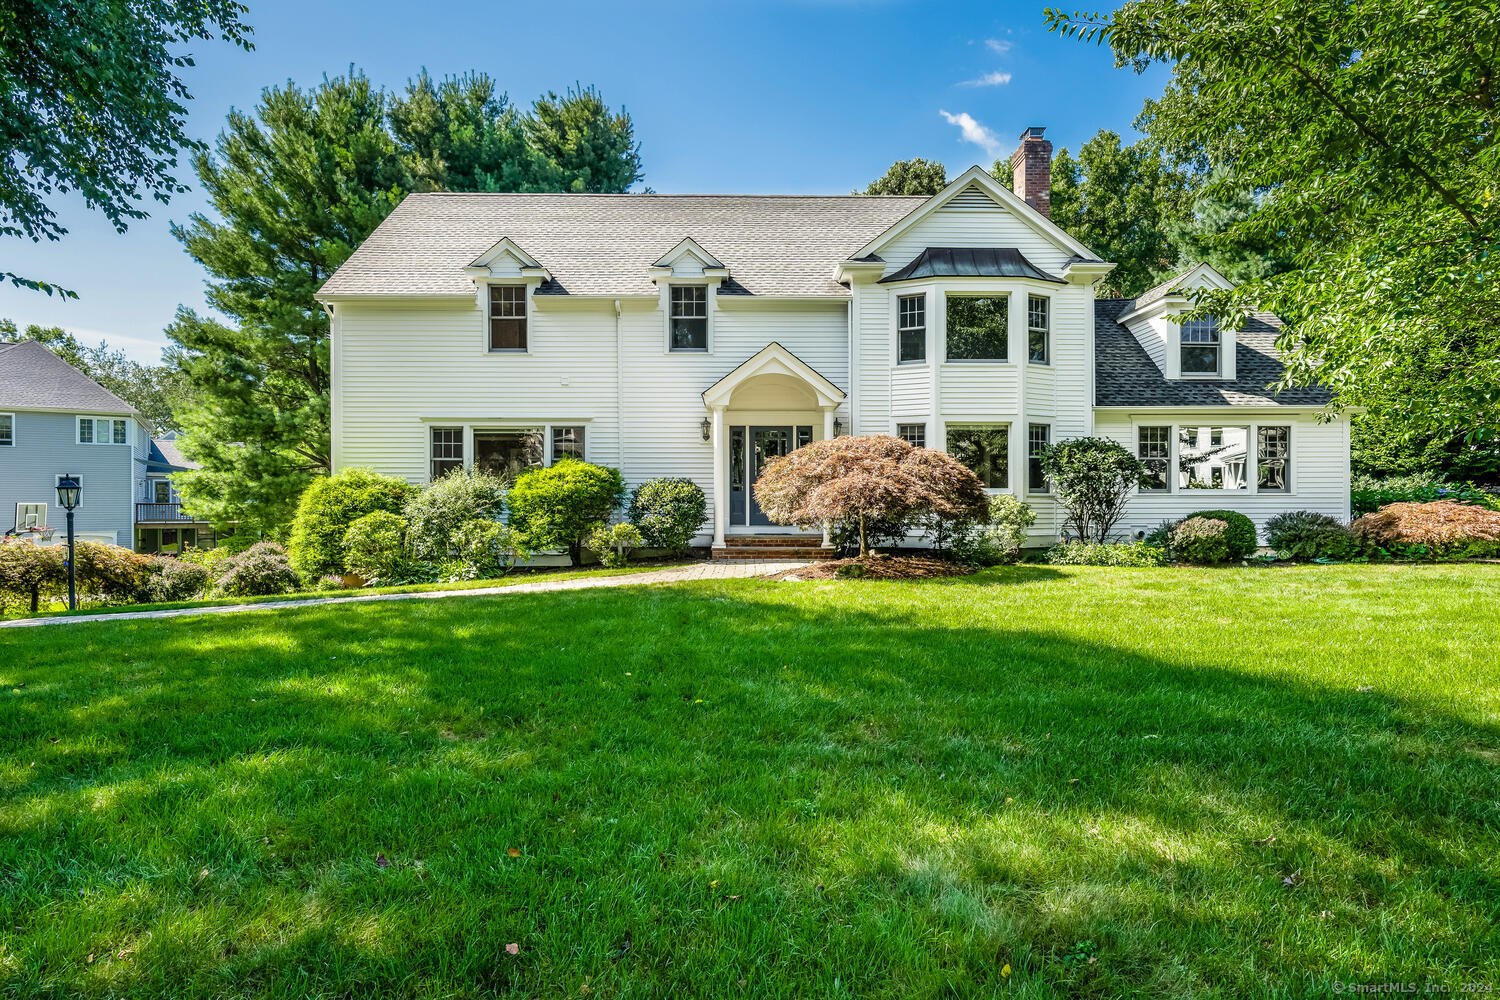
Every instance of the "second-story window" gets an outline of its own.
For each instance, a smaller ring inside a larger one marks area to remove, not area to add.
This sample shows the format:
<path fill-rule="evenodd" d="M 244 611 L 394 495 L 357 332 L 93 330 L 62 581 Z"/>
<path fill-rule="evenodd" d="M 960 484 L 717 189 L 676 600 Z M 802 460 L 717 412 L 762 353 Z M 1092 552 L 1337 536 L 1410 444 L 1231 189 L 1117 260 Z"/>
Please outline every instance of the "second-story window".
<path fill-rule="evenodd" d="M 670 343 L 672 351 L 706 351 L 708 346 L 707 325 L 707 287 L 696 285 L 672 285 L 670 291 Z"/>
<path fill-rule="evenodd" d="M 523 285 L 490 285 L 489 324 L 489 351 L 527 351 L 527 339 L 526 289 Z"/>
<path fill-rule="evenodd" d="M 925 295 L 899 296 L 897 301 L 898 363 L 919 363 L 925 361 L 926 345 L 925 308 Z"/>
<path fill-rule="evenodd" d="M 1180 328 L 1180 371 L 1186 375 L 1218 375 L 1221 370 L 1221 335 L 1218 322 L 1214 317 L 1185 321 Z"/>
<path fill-rule="evenodd" d="M 1028 297 L 1028 330 L 1029 362 L 1036 364 L 1050 364 L 1050 298 L 1032 295 Z"/>
<path fill-rule="evenodd" d="M 946 295 L 946 318 L 947 322 L 946 357 L 949 361 L 980 360 L 1003 361 L 1008 359 L 1008 299 L 1005 295 L 987 296 L 953 295 Z"/>

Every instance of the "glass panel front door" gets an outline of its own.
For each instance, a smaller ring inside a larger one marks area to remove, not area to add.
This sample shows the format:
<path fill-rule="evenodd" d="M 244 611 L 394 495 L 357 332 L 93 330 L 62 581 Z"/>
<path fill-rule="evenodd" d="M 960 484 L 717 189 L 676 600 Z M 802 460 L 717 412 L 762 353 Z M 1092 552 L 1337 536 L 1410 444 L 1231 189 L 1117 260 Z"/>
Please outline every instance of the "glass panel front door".
<path fill-rule="evenodd" d="M 753 484 L 767 463 L 776 458 L 788 454 L 792 448 L 793 427 L 750 427 L 751 484 L 750 499 L 750 524 L 770 526 L 773 522 L 761 510 L 754 497 Z"/>

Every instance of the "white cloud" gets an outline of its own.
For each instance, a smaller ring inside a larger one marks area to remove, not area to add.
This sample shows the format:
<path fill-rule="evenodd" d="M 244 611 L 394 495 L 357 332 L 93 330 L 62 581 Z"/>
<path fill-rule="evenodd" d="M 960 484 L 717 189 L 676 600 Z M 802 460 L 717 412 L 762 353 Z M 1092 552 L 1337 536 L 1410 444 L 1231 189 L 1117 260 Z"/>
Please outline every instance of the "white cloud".
<path fill-rule="evenodd" d="M 1012 73 L 1001 71 L 995 71 L 981 75 L 978 79 L 964 81 L 959 85 L 964 86 L 980 87 L 997 86 L 1008 84 L 1012 79 Z"/>
<path fill-rule="evenodd" d="M 945 110 L 940 110 L 940 114 L 951 124 L 959 128 L 963 141 L 975 144 L 985 150 L 987 156 L 996 157 L 1002 151 L 1003 145 L 998 135 L 978 122 L 968 113 L 951 114 Z"/>
<path fill-rule="evenodd" d="M 985 40 L 986 47 L 997 54 L 1005 54 L 1011 50 L 1013 44 L 1009 41 L 1000 39 L 990 38 Z"/>

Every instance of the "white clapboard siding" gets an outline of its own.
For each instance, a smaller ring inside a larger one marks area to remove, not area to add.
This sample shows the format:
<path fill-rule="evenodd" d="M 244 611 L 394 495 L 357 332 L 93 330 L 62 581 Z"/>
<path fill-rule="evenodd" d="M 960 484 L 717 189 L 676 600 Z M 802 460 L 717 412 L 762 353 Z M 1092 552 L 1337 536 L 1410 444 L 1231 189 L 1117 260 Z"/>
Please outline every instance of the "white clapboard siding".
<path fill-rule="evenodd" d="M 1225 410 L 1207 416 L 1204 411 L 1142 410 L 1133 414 L 1103 410 L 1096 414 L 1096 434 L 1112 439 L 1134 450 L 1137 425 L 1158 423 L 1206 426 L 1290 425 L 1292 429 L 1291 454 L 1292 492 L 1256 493 L 1249 491 L 1177 490 L 1166 493 L 1137 494 L 1129 502 L 1120 532 L 1151 531 L 1164 520 L 1176 519 L 1198 510 L 1219 509 L 1240 511 L 1254 521 L 1264 543 L 1264 522 L 1278 513 L 1296 510 L 1316 511 L 1346 521 L 1350 510 L 1349 426 L 1347 418 L 1319 424 L 1313 411 L 1247 415 Z"/>
<path fill-rule="evenodd" d="M 1028 222 L 985 196 L 982 202 L 964 195 L 956 199 L 920 221 L 916 225 L 876 251 L 889 265 L 887 273 L 899 269 L 928 247 L 996 247 L 1017 249 L 1037 267 L 1054 274 L 1061 272 L 1072 252 L 1058 245 Z"/>

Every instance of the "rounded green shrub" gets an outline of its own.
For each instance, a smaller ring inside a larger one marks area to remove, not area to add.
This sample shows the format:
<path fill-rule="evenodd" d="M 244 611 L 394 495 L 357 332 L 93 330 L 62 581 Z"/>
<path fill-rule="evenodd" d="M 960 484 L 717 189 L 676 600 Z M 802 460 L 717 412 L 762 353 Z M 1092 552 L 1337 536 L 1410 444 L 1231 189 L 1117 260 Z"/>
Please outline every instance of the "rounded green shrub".
<path fill-rule="evenodd" d="M 1165 550 L 1161 547 L 1143 542 L 1109 543 L 1070 542 L 1053 546 L 1045 552 L 1045 562 L 1054 565 L 1075 565 L 1129 567 L 1158 566 L 1163 564 L 1167 558 Z"/>
<path fill-rule="evenodd" d="M 584 535 L 600 522 L 608 521 L 624 500 L 624 484 L 618 470 L 567 458 L 550 467 L 529 470 L 516 479 L 509 493 L 510 524 L 527 548 L 536 551 L 566 548 L 575 564 L 581 560 L 581 542 Z"/>
<path fill-rule="evenodd" d="M 452 544 L 458 555 L 460 565 L 454 576 L 458 579 L 487 579 L 505 575 L 519 562 L 529 558 L 530 554 L 522 544 L 515 531 L 503 524 L 488 519 L 476 518 L 460 525 L 452 534 Z"/>
<path fill-rule="evenodd" d="M 291 565 L 307 579 L 346 572 L 343 543 L 348 528 L 356 520 L 377 510 L 399 515 L 417 488 L 398 478 L 380 475 L 365 469 L 346 469 L 331 476 L 315 480 L 302 494 L 294 520 L 288 546 Z"/>
<path fill-rule="evenodd" d="M 1229 542 L 1230 526 L 1225 520 L 1195 515 L 1181 521 L 1173 531 L 1172 549 L 1177 559 L 1187 563 L 1209 564 L 1227 561 L 1230 557 L 1231 547 Z"/>
<path fill-rule="evenodd" d="M 601 524 L 592 529 L 585 538 L 583 545 L 599 559 L 602 565 L 611 568 L 624 567 L 628 561 L 629 553 L 643 543 L 643 536 L 637 527 L 627 522 L 608 525 Z"/>
<path fill-rule="evenodd" d="M 1288 559 L 1325 559 L 1340 560 L 1352 558 L 1360 554 L 1362 547 L 1349 528 L 1333 517 L 1313 511 L 1295 511 L 1276 515 L 1266 522 L 1267 544 L 1282 557 Z"/>
<path fill-rule="evenodd" d="M 143 597 L 146 601 L 159 603 L 190 600 L 200 596 L 207 590 L 212 580 L 210 569 L 205 565 L 170 556 L 161 556 L 151 559 L 145 584 Z"/>
<path fill-rule="evenodd" d="M 674 553 L 684 551 L 708 518 L 706 495 L 697 484 L 686 478 L 656 478 L 641 484 L 631 494 L 628 513 L 630 522 L 638 529 L 646 545 Z"/>
<path fill-rule="evenodd" d="M 404 576 L 409 560 L 403 536 L 405 524 L 401 517 L 388 511 L 378 510 L 357 519 L 346 530 L 343 542 L 344 559 L 347 569 L 373 583 L 394 583 Z"/>
<path fill-rule="evenodd" d="M 1245 515 L 1234 511 L 1222 510 L 1206 510 L 1188 514 L 1178 522 L 1179 527 L 1183 521 L 1196 518 L 1224 521 L 1227 529 L 1225 535 L 1228 551 L 1227 560 L 1242 560 L 1253 556 L 1257 549 L 1257 530 L 1253 521 Z"/>
<path fill-rule="evenodd" d="M 273 542 L 260 542 L 229 559 L 214 588 L 214 594 L 220 596 L 257 596 L 281 594 L 296 590 L 300 585 L 300 578 L 290 564 L 285 550 Z"/>
<path fill-rule="evenodd" d="M 508 486 L 506 478 L 478 469 L 457 469 L 445 475 L 413 495 L 406 503 L 407 541 L 417 559 L 446 560 L 455 547 L 454 534 L 462 525 L 475 520 L 498 521 L 503 514 Z"/>

